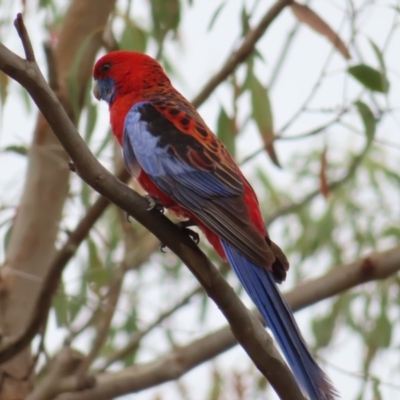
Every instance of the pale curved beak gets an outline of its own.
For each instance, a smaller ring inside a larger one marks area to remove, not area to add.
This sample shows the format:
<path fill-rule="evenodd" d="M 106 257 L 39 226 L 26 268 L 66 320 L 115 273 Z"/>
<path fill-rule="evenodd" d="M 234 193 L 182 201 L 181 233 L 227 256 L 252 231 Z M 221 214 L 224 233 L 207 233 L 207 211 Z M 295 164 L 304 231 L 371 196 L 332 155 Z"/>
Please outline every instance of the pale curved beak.
<path fill-rule="evenodd" d="M 95 97 L 97 100 L 101 100 L 101 95 L 98 82 L 97 80 L 94 80 L 93 89 L 93 93 Z"/>

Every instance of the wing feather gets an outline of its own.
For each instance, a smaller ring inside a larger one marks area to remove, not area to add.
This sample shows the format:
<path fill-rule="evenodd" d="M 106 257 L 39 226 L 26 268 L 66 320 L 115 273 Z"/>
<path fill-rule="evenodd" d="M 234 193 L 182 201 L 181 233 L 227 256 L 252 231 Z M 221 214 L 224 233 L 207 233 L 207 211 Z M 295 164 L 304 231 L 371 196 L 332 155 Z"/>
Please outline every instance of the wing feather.
<path fill-rule="evenodd" d="M 179 129 L 174 123 L 170 121 L 149 102 L 143 102 L 132 107 L 125 120 L 123 144 L 124 159 L 129 171 L 136 162 L 149 176 L 160 190 L 169 196 L 178 204 L 189 211 L 220 237 L 240 251 L 249 259 L 258 265 L 270 268 L 275 258 L 265 240 L 252 223 L 247 206 L 244 201 L 244 187 L 242 178 L 237 171 L 236 166 L 230 158 L 221 157 L 215 149 L 215 145 L 210 149 L 195 137 Z M 217 150 L 225 150 L 215 137 L 215 142 L 221 147 Z M 196 158 L 191 154 L 194 148 L 196 152 Z"/>

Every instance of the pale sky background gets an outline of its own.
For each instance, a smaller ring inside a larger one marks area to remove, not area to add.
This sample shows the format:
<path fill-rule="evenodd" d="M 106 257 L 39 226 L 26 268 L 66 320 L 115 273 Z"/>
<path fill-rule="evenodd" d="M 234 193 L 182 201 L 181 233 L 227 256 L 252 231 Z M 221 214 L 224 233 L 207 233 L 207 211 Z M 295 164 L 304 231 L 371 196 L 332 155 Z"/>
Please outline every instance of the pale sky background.
<path fill-rule="evenodd" d="M 232 50 L 237 47 L 241 28 L 239 19 L 242 1 L 228 0 L 211 32 L 206 30 L 212 15 L 221 2 L 194 0 L 194 5 L 190 7 L 184 1 L 183 19 L 179 33 L 180 45 L 169 44 L 165 50 L 170 59 L 179 60 L 177 75 L 172 77 L 173 84 L 189 99 L 193 98 L 208 79 L 218 70 Z M 305 99 L 332 50 L 330 43 L 306 27 L 301 27 L 277 82 L 270 94 L 277 131 L 288 121 Z M 319 355 L 330 363 L 320 362 L 344 399 L 354 399 L 363 380 L 351 375 L 359 373 L 359 359 L 363 351 L 362 344 L 343 328 L 329 350 Z M 15 83 L 10 86 L 10 96 L 2 112 L 0 136 L 0 149 L 12 144 L 30 144 L 36 112 L 27 113 L 20 95 L 21 90 Z M 374 7 L 361 18 L 359 45 L 365 62 L 374 67 L 379 66 L 368 42 L 368 36 L 381 48 L 393 23 L 394 14 L 382 5 L 397 3 L 388 1 L 376 1 Z M 328 76 L 312 104 L 328 108 L 340 106 L 346 90 L 350 94 L 360 92 L 362 86 L 342 73 L 348 66 L 340 55 L 334 52 L 328 68 Z M 265 85 L 270 80 L 270 73 L 284 41 L 295 20 L 290 10 L 286 9 L 256 46 L 265 58 L 265 63 L 257 62 L 258 76 Z M 16 205 L 20 196 L 26 164 L 25 157 L 0 152 L 0 205 Z M 321 0 L 312 2 L 312 7 L 348 42 L 351 32 L 347 21 L 342 20 L 346 2 L 338 0 Z M 390 100 L 393 107 L 399 106 L 399 60 L 400 36 L 398 30 L 393 37 L 385 57 L 391 83 Z M 364 142 L 363 138 L 337 128 L 329 131 L 330 157 L 340 160 L 346 158 L 341 149 L 360 149 Z M 255 165 L 260 166 L 281 186 L 295 193 L 291 175 L 285 169 L 277 170 L 263 153 L 244 166 L 243 171 L 251 178 Z M 278 142 L 276 146 L 283 167 L 297 155 L 298 149 L 323 148 L 325 141 L 324 134 L 301 141 Z M 230 109 L 227 98 L 228 88 L 222 84 L 199 110 L 210 127 L 214 128 L 221 104 Z M 205 399 L 205 382 L 210 377 L 209 366 L 202 365 L 181 378 L 191 389 L 190 400 Z M 399 363 L 394 352 L 377 358 L 372 370 L 387 382 L 399 384 Z M 254 126 L 249 125 L 246 133 L 238 141 L 239 160 L 259 149 L 262 144 Z M 240 370 L 246 368 L 246 354 L 237 346 L 214 361 L 218 366 Z M 296 135 L 330 120 L 330 116 L 315 113 L 303 117 L 285 134 Z M 175 400 L 177 395 L 174 382 L 124 398 L 129 399 L 154 400 L 155 393 L 162 393 L 163 400 Z M 388 140 L 400 146 L 399 111 L 394 118 L 387 118 L 379 130 L 379 138 Z M 44 14 L 27 13 L 27 26 L 32 35 L 39 61 L 43 61 L 41 43 L 46 36 L 37 29 L 37 21 L 44 18 Z M 188 337 L 192 337 L 198 316 L 192 314 L 190 308 L 170 324 L 180 327 L 183 344 Z M 326 304 L 322 303 L 295 314 L 307 342 L 312 343 L 312 336 L 308 327 L 311 314 L 326 310 Z M 158 311 L 158 304 L 173 289 L 167 281 L 164 294 L 157 292 L 149 286 L 148 300 L 143 306 L 148 308 L 149 315 Z M 155 346 L 165 346 L 165 338 L 155 333 L 145 340 L 149 347 L 148 355 L 142 354 L 140 361 L 152 360 Z M 148 1 L 135 0 L 131 12 L 143 21 L 143 27 L 148 23 Z M 206 327 L 213 331 L 226 323 L 213 304 L 209 311 Z M 48 348 L 55 348 L 63 340 L 62 331 L 51 321 L 48 337 Z M 2 33 L 11 49 L 22 55 L 22 49 L 15 31 L 11 28 Z M 99 104 L 102 116 L 98 124 L 99 142 L 108 126 L 108 112 L 106 103 Z M 272 1 L 258 1 L 253 26 L 271 5 Z M 382 385 L 381 390 L 386 400 L 400 397 L 400 389 Z M 385 148 L 389 162 L 399 168 L 399 151 Z M 249 96 L 241 97 L 239 104 L 243 117 L 249 106 Z M 148 266 L 145 279 L 149 282 L 157 279 L 157 271 Z M 278 238 L 282 228 L 280 221 L 272 226 L 271 237 Z M 187 293 L 195 284 L 194 278 L 187 272 L 183 280 L 187 282 Z M 65 273 L 72 283 L 77 272 L 72 264 Z M 315 186 L 311 182 L 309 186 L 301 186 L 297 198 Z M 19 1 L 9 6 L 11 15 L 19 11 Z M 320 275 L 319 265 L 309 266 L 313 276 Z M 129 312 L 129 301 L 120 305 L 121 312 Z M 290 278 L 281 288 L 284 293 L 292 284 Z M 72 227 L 77 217 L 71 209 L 70 223 Z M 84 351 L 87 347 L 87 338 L 78 343 Z M 355 117 L 348 120 L 353 124 L 360 127 L 360 121 Z M 360 62 L 355 51 L 350 49 L 356 57 L 349 64 Z M 399 198 L 398 193 L 388 193 L 396 202 Z M 150 45 L 149 54 L 154 55 L 155 47 Z M 121 9 L 125 9 L 125 1 L 119 1 Z M 0 247 L 0 263 L 5 256 Z M 237 288 L 237 281 L 232 277 L 231 283 Z M 155 255 L 154 261 L 165 256 Z M 250 10 L 254 2 L 247 1 Z M 323 260 L 317 260 L 324 270 Z M 129 278 L 125 286 L 129 291 Z M 27 10 L 36 9 L 32 4 Z M 252 304 L 245 297 L 246 305 Z M 325 207 L 322 199 L 319 207 Z M 226 398 L 234 398 L 228 392 Z M 198 332 L 199 337 L 207 331 Z M 271 394 L 270 399 L 278 398 Z"/>

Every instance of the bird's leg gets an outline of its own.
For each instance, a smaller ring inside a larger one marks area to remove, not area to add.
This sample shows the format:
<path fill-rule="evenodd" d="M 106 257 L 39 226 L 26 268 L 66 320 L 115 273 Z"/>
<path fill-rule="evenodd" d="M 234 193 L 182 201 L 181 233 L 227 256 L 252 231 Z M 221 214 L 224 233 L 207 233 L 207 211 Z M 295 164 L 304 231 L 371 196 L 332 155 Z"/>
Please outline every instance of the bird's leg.
<path fill-rule="evenodd" d="M 185 233 L 194 241 L 196 245 L 200 242 L 200 237 L 198 233 L 188 227 L 192 226 L 196 226 L 196 225 L 193 220 L 189 219 L 187 220 L 178 222 L 176 225 L 181 231 Z M 165 253 L 166 244 L 160 243 L 160 251 L 164 253 Z"/>

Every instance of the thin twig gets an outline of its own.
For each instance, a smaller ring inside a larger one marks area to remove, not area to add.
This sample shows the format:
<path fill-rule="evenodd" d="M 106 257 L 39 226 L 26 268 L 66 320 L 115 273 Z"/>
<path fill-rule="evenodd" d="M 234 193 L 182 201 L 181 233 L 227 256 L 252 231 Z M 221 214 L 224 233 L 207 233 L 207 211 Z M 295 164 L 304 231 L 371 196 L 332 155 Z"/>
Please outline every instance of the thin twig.
<path fill-rule="evenodd" d="M 116 275 L 109 285 L 109 289 L 107 299 L 105 306 L 104 313 L 100 317 L 99 323 L 97 324 L 96 335 L 92 342 L 92 346 L 88 354 L 82 362 L 78 369 L 79 373 L 86 373 L 92 363 L 95 359 L 108 337 L 112 319 L 114 315 L 119 298 L 126 271 L 127 270 L 122 264 L 116 273 Z"/>
<path fill-rule="evenodd" d="M 25 400 L 52 400 L 61 393 L 79 391 L 92 388 L 96 382 L 93 376 L 80 375 L 76 372 L 79 365 L 82 361 L 83 356 L 66 345 L 59 353 L 53 362 L 51 367 L 47 375 L 28 396 Z"/>
<path fill-rule="evenodd" d="M 47 64 L 48 68 L 48 79 L 49 85 L 56 93 L 60 88 L 59 84 L 58 75 L 55 57 L 54 53 L 54 49 L 50 41 L 46 41 L 43 46 L 46 57 Z"/>
<path fill-rule="evenodd" d="M 255 48 L 255 44 L 263 35 L 267 29 L 285 7 L 291 4 L 293 0 L 280 0 L 275 3 L 267 12 L 256 27 L 248 31 L 240 47 L 229 56 L 224 65 L 205 85 L 199 94 L 192 100 L 192 104 L 196 107 L 198 107 L 204 102 L 220 83 L 224 82 L 229 75 L 234 72 L 234 70 L 252 54 Z"/>
<path fill-rule="evenodd" d="M 19 13 L 16 18 L 14 22 L 14 25 L 21 40 L 25 53 L 26 60 L 32 62 L 36 62 L 36 60 L 31 41 L 28 34 L 26 27 L 24 23 L 23 18 L 21 13 Z"/>
<path fill-rule="evenodd" d="M 322 192 L 320 190 L 319 188 L 312 191 L 306 195 L 300 200 L 284 206 L 279 209 L 272 214 L 268 216 L 265 222 L 267 226 L 271 225 L 274 221 L 283 216 L 296 212 L 309 203 Z M 329 183 L 327 189 L 331 192 L 337 189 L 342 186 L 350 180 L 354 175 L 358 167 L 361 163 L 365 155 L 369 149 L 369 144 L 367 144 L 358 156 L 354 156 L 347 171 L 343 177 Z"/>
<path fill-rule="evenodd" d="M 297 140 L 307 138 L 315 135 L 324 131 L 329 127 L 336 123 L 340 122 L 341 118 L 345 111 L 341 111 L 334 119 L 327 123 L 319 127 L 307 132 L 295 135 L 288 136 L 284 136 L 278 133 L 273 137 L 266 142 L 263 146 L 254 152 L 244 158 L 240 163 L 240 166 L 248 162 L 257 156 L 265 151 L 265 149 L 276 141 L 281 141 L 279 140 L 288 141 Z"/>
<path fill-rule="evenodd" d="M 160 325 L 164 320 L 188 303 L 192 298 L 192 297 L 201 292 L 201 288 L 199 287 L 192 291 L 184 297 L 177 303 L 169 309 L 162 313 L 150 324 L 144 329 L 135 333 L 130 340 L 125 346 L 109 356 L 105 361 L 104 366 L 99 369 L 99 371 L 103 371 L 107 369 L 110 365 L 126 356 L 136 350 L 141 340 L 150 332 L 156 327 Z"/>

